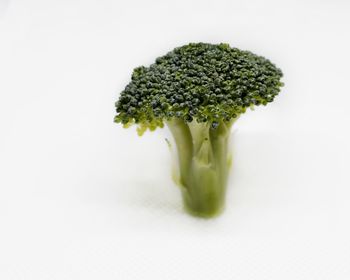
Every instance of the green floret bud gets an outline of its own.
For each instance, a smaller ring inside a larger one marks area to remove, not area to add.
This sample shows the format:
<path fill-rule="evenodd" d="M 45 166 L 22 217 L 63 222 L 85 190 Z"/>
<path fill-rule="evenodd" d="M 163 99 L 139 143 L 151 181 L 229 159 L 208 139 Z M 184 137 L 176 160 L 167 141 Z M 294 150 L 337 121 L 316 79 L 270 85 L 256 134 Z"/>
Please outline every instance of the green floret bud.
<path fill-rule="evenodd" d="M 167 124 L 173 134 L 176 144 L 179 157 L 179 182 L 183 195 L 186 209 L 194 215 L 207 217 L 217 215 L 223 208 L 230 158 L 227 145 L 231 126 L 247 109 L 273 102 L 283 84 L 281 80 L 283 75 L 281 70 L 264 57 L 223 44 L 192 43 L 176 48 L 162 57 L 158 57 L 149 67 L 142 66 L 134 69 L 130 82 L 121 93 L 119 99 L 115 104 L 117 114 L 114 121 L 126 127 L 137 124 L 137 134 L 142 135 L 147 129 L 152 131 Z"/>

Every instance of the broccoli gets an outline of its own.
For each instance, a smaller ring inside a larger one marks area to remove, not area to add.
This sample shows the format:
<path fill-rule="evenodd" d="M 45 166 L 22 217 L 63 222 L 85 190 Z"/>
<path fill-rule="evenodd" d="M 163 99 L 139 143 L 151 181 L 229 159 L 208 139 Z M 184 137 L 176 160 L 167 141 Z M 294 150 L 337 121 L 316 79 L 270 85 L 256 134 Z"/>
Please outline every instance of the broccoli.
<path fill-rule="evenodd" d="M 128 127 L 133 124 L 137 124 L 137 131 L 140 136 L 148 129 L 152 131 L 166 124 L 170 130 L 177 147 L 179 170 L 178 183 L 181 189 L 185 208 L 192 215 L 203 217 L 210 217 L 220 214 L 224 206 L 226 187 L 230 166 L 231 158 L 228 148 L 228 141 L 232 125 L 246 109 L 259 105 L 264 105 L 273 101 L 283 85 L 281 81 L 282 73 L 276 66 L 262 56 L 258 56 L 248 51 L 244 51 L 231 47 L 227 44 L 191 43 L 177 48 L 161 57 L 148 67 L 142 66 L 134 69 L 130 82 L 121 93 L 119 99 L 115 104 L 117 114 L 114 121 Z"/>

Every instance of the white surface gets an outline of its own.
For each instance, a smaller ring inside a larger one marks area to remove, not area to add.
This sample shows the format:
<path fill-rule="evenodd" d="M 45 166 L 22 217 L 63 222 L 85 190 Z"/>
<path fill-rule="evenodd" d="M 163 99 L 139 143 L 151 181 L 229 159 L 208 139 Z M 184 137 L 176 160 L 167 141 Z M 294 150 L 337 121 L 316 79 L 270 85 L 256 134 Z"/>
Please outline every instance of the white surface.
<path fill-rule="evenodd" d="M 0 12 L 0 171 L 0 280 L 93 279 L 142 279 L 299 280 L 350 280 L 350 203 L 349 66 L 350 60 L 349 49 L 350 5 L 348 1 L 218 1 L 101 1 L 0 1 Z M 237 123 L 233 137 L 234 163 L 225 212 L 220 218 L 208 221 L 192 218 L 182 212 L 180 195 L 170 178 L 170 154 L 164 139 L 169 134 L 164 130 L 138 138 L 134 129 L 126 130 L 113 123 L 114 101 L 127 82 L 134 67 L 151 62 L 174 47 L 191 41 L 224 42 L 268 57 L 284 70 L 286 87 L 272 105 L 246 114 Z"/>

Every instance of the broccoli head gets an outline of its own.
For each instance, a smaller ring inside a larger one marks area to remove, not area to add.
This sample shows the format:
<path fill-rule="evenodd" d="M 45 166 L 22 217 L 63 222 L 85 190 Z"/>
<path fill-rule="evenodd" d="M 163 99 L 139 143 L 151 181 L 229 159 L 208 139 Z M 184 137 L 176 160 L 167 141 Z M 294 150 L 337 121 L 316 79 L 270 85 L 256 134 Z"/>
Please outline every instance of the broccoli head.
<path fill-rule="evenodd" d="M 230 156 L 228 150 L 228 140 L 232 125 L 246 109 L 259 105 L 265 105 L 273 101 L 283 85 L 281 81 L 282 75 L 281 70 L 268 60 L 250 52 L 232 48 L 227 44 L 190 43 L 184 46 L 176 48 L 164 56 L 157 58 L 155 62 L 148 67 L 142 66 L 134 69 L 130 82 L 121 93 L 116 105 L 117 114 L 114 121 L 128 127 L 133 124 L 137 125 L 138 134 L 141 135 L 148 129 L 152 131 L 159 127 L 168 126 L 174 138 L 177 147 L 179 170 L 178 182 L 182 191 L 185 208 L 193 215 L 205 217 L 215 216 L 223 210 L 226 187 L 230 164 Z"/>

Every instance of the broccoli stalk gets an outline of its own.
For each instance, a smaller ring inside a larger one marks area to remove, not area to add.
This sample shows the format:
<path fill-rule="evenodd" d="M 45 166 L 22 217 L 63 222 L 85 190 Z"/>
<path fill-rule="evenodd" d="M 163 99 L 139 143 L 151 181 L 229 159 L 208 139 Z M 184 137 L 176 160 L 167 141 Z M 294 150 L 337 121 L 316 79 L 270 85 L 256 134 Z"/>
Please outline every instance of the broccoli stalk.
<path fill-rule="evenodd" d="M 183 120 L 177 119 L 171 119 L 167 124 L 174 138 L 177 147 L 179 163 L 179 180 L 182 192 L 184 204 L 187 211 L 196 216 L 211 217 L 220 213 L 224 205 L 228 173 L 230 165 L 230 159 L 228 151 L 228 141 L 232 122 L 220 122 L 216 129 L 213 129 L 209 123 L 197 123 L 196 121 L 186 124 Z"/>
<path fill-rule="evenodd" d="M 179 178 L 178 182 L 181 187 L 185 209 L 191 214 L 202 217 L 211 217 L 220 213 L 224 206 L 226 187 L 230 164 L 228 141 L 232 125 L 246 109 L 272 102 L 283 84 L 280 80 L 283 72 L 268 60 L 250 52 L 232 48 L 227 44 L 218 44 L 192 43 L 175 49 L 164 56 L 157 58 L 155 63 L 147 67 L 138 67 L 133 72 L 131 81 L 125 88 L 116 104 L 117 115 L 114 122 L 121 123 L 126 127 L 136 124 L 139 136 L 148 129 L 152 131 L 159 127 L 168 126 L 174 138 L 178 152 Z"/>

